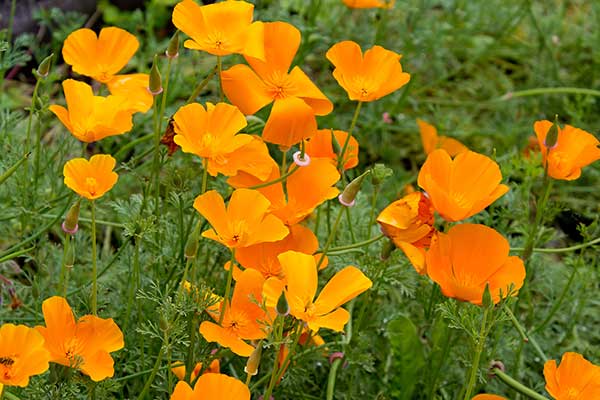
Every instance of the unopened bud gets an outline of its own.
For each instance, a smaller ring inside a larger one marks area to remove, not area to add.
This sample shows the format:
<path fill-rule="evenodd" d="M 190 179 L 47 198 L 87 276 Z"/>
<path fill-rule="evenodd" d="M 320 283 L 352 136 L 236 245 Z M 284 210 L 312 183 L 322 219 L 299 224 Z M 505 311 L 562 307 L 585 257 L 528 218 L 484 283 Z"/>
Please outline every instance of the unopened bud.
<path fill-rule="evenodd" d="M 198 223 L 188 238 L 185 248 L 184 254 L 186 258 L 195 258 L 198 249 L 201 225 L 202 224 Z"/>
<path fill-rule="evenodd" d="M 362 174 L 349 183 L 344 190 L 338 197 L 341 204 L 347 207 L 352 207 L 355 203 L 355 198 L 359 191 L 363 181 L 366 176 L 371 173 L 371 170 L 367 170 Z"/>
<path fill-rule="evenodd" d="M 381 253 L 380 257 L 383 261 L 387 260 L 390 256 L 392 252 L 396 247 L 394 243 L 391 239 L 388 239 L 388 240 L 384 242 Z"/>
<path fill-rule="evenodd" d="M 54 53 L 53 53 L 42 60 L 42 61 L 39 65 L 36 71 L 37 74 L 39 78 L 44 78 L 48 76 L 51 65 L 54 57 Z"/>
<path fill-rule="evenodd" d="M 289 305 L 288 303 L 284 292 L 282 292 L 277 302 L 276 306 L 276 310 L 279 315 L 284 317 L 288 315 L 290 311 Z"/>
<path fill-rule="evenodd" d="M 333 128 L 331 131 L 332 143 L 332 147 L 335 154 L 338 155 L 338 158 L 341 154 L 341 149 L 342 151 L 340 144 L 337 139 L 335 135 L 333 133 Z"/>
<path fill-rule="evenodd" d="M 154 96 L 161 94 L 163 90 L 161 77 L 160 72 L 158 66 L 158 57 L 159 56 L 155 55 L 151 69 L 150 73 L 149 82 L 149 86 L 148 91 Z"/>
<path fill-rule="evenodd" d="M 68 234 L 73 235 L 77 232 L 78 228 L 78 221 L 80 209 L 81 197 L 71 207 L 67 213 L 64 221 L 61 226 L 64 232 Z"/>
<path fill-rule="evenodd" d="M 482 305 L 487 308 L 489 308 L 494 305 L 493 301 L 489 286 L 489 283 L 486 283 L 486 284 L 482 298 Z"/>
<path fill-rule="evenodd" d="M 179 41 L 179 31 L 176 31 L 170 41 L 167 49 L 165 53 L 168 58 L 172 59 L 178 57 Z"/>
<path fill-rule="evenodd" d="M 544 144 L 548 149 L 552 149 L 556 147 L 558 138 L 559 130 L 560 128 L 558 122 L 558 117 L 559 116 L 555 115 L 555 120 L 553 124 L 548 131 L 545 139 Z"/>
<path fill-rule="evenodd" d="M 374 165 L 372 169 L 372 176 L 371 178 L 374 185 L 380 185 L 384 180 L 393 175 L 393 170 L 385 166 L 384 164 L 379 163 Z"/>
<path fill-rule="evenodd" d="M 261 359 L 262 351 L 262 346 L 259 344 L 253 351 L 249 357 L 245 366 L 244 371 L 249 375 L 253 376 L 257 374 Z"/>

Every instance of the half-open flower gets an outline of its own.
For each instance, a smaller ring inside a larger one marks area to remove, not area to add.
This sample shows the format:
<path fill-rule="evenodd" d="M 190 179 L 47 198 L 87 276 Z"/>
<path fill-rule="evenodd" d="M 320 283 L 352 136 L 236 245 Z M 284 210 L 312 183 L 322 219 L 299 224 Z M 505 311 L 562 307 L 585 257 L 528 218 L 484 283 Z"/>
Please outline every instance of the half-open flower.
<path fill-rule="evenodd" d="M 250 392 L 247 386 L 240 381 L 227 375 L 215 373 L 216 374 L 205 374 L 198 378 L 193 390 L 185 381 L 178 382 L 169 400 L 212 400 L 216 399 L 239 400 L 250 400 Z"/>
<path fill-rule="evenodd" d="M 594 365 L 580 354 L 572 352 L 567 352 L 563 354 L 560 364 L 557 366 L 556 360 L 550 360 L 545 363 L 543 372 L 546 382 L 546 389 L 551 396 L 557 400 L 583 400 L 600 399 L 600 366 Z"/>
<path fill-rule="evenodd" d="M 90 200 L 94 200 L 101 197 L 112 188 L 117 181 L 118 175 L 113 170 L 117 162 L 112 156 L 103 154 L 98 154 L 91 157 L 89 161 L 83 158 L 78 158 L 68 161 L 63 168 L 64 180 L 65 185 L 80 195 Z"/>
<path fill-rule="evenodd" d="M 509 255 L 509 243 L 503 236 L 493 229 L 483 225 L 473 224 L 461 224 L 453 226 L 447 233 L 438 233 L 426 255 L 427 273 L 432 280 L 439 284 L 444 295 L 478 305 L 482 304 L 482 298 L 487 284 L 495 305 L 502 298 L 515 295 L 522 285 L 525 277 L 525 270 L 523 262 L 519 257 Z"/>
<path fill-rule="evenodd" d="M 333 76 L 341 87 L 348 93 L 349 99 L 364 102 L 374 101 L 395 91 L 406 84 L 410 79 L 410 75 L 402 70 L 400 62 L 401 55 L 380 46 L 375 46 L 365 52 L 364 57 L 360 47 L 355 41 L 343 41 L 332 46 L 325 55 L 334 66 Z"/>
<path fill-rule="evenodd" d="M 480 212 L 508 191 L 508 186 L 500 183 L 502 176 L 499 166 L 495 161 L 481 154 L 470 151 L 460 153 L 453 160 L 445 149 L 437 149 L 430 153 L 419 173 L 418 180 L 418 185 L 427 192 L 436 211 L 445 219 L 453 222 L 462 220 Z"/>
<path fill-rule="evenodd" d="M 24 325 L 16 325 L 8 323 L 0 326 L 0 391 L 2 385 L 26 387 L 31 376 L 40 374 L 48 370 L 49 366 L 50 354 L 44 345 L 44 339 L 42 335 L 35 330 Z"/>
<path fill-rule="evenodd" d="M 51 353 L 51 361 L 63 365 L 79 370 L 97 382 L 114 375 L 113 360 L 109 353 L 122 349 L 124 345 L 123 334 L 112 318 L 105 319 L 90 315 L 83 316 L 76 322 L 71 308 L 65 299 L 61 297 L 55 296 L 43 301 L 42 308 L 46 326 L 37 326 L 36 328 L 45 339 L 46 347 Z"/>

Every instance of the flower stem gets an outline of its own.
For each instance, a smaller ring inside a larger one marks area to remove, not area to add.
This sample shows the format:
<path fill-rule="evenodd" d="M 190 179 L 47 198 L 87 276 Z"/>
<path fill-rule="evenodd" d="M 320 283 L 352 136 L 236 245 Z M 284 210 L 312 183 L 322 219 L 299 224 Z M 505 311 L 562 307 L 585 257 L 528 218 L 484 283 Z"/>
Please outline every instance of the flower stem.
<path fill-rule="evenodd" d="M 67 257 L 70 250 L 70 246 L 72 245 L 71 240 L 71 235 L 66 233 L 63 245 L 63 256 L 61 264 L 60 282 L 59 286 L 61 289 L 61 296 L 65 298 L 67 293 L 68 287 L 68 277 L 70 268 L 66 266 L 67 262 Z"/>
<path fill-rule="evenodd" d="M 294 165 L 288 172 L 282 175 L 278 178 L 271 181 L 266 182 L 248 187 L 248 189 L 252 189 L 254 190 L 270 186 L 277 183 L 285 181 L 288 177 L 294 173 L 299 169 L 299 165 Z"/>
<path fill-rule="evenodd" d="M 329 249 L 328 254 L 331 254 L 340 252 L 353 249 L 362 247 L 378 241 L 385 237 L 384 233 L 379 235 L 371 238 L 361 242 L 354 243 L 354 244 L 336 247 Z"/>
<path fill-rule="evenodd" d="M 351 136 L 357 122 L 360 111 L 363 103 L 359 101 L 356 106 L 355 110 L 348 133 L 341 150 L 341 153 L 338 159 L 338 170 L 343 170 L 344 160 L 345 160 L 345 156 L 350 139 Z M 343 171 L 341 175 L 344 176 Z"/>
<path fill-rule="evenodd" d="M 36 79 L 36 84 L 33 91 L 32 98 L 28 120 L 28 124 L 26 134 L 26 140 L 25 147 L 27 152 L 30 152 L 31 132 L 33 116 L 35 107 L 37 100 L 38 94 L 38 90 L 42 79 Z"/>
<path fill-rule="evenodd" d="M 323 262 L 329 248 L 334 238 L 340 222 L 342 215 L 344 212 L 344 206 L 340 206 L 338 214 L 325 244 L 322 250 L 321 255 L 317 264 L 317 270 Z"/>
<path fill-rule="evenodd" d="M 167 69 L 164 83 L 163 87 L 163 91 L 161 99 L 161 103 L 159 116 L 158 123 L 158 129 L 159 135 L 162 131 L 162 125 L 164 113 L 166 106 L 167 96 L 169 85 L 169 80 L 171 71 L 172 63 L 172 59 L 170 56 L 168 59 Z"/>
<path fill-rule="evenodd" d="M 96 221 L 95 202 L 93 199 L 91 202 L 91 230 L 92 252 L 92 283 L 91 304 L 92 314 L 97 316 L 97 258 L 96 235 Z"/>
<path fill-rule="evenodd" d="M 335 384 L 337 375 L 337 371 L 339 367 L 342 363 L 342 359 L 340 358 L 336 358 L 333 362 L 331 366 L 328 378 L 328 382 L 327 386 L 326 397 L 327 400 L 332 400 L 334 395 Z"/>
<path fill-rule="evenodd" d="M 192 102 L 199 96 L 201 91 L 203 90 L 213 77 L 216 73 L 218 69 L 218 66 L 215 66 L 211 71 L 196 87 L 193 92 L 188 99 L 187 98 L 186 104 L 188 104 Z"/>
<path fill-rule="evenodd" d="M 230 294 L 232 281 L 233 270 L 235 266 L 235 249 L 231 248 L 231 256 L 229 268 L 228 272 L 227 277 L 225 292 L 219 318 L 219 325 L 222 325 L 223 320 Z"/>
<path fill-rule="evenodd" d="M 224 96 L 222 84 L 222 76 L 221 78 L 222 70 L 222 61 L 221 56 L 217 56 L 217 68 L 218 76 L 219 96 L 219 101 L 222 102 L 224 101 Z"/>
<path fill-rule="evenodd" d="M 544 211 L 546 207 L 550 192 L 553 184 L 553 180 L 549 178 L 546 164 L 545 171 L 543 181 L 543 194 L 540 202 L 536 210 L 535 221 L 528 236 L 528 238 L 522 254 L 523 261 L 527 266 L 527 262 L 533 252 L 533 248 L 535 244 L 537 234 L 541 224 Z"/>
<path fill-rule="evenodd" d="M 469 376 L 468 382 L 465 393 L 464 400 L 470 400 L 471 396 L 476 384 L 477 373 L 479 368 L 480 360 L 482 354 L 486 339 L 487 333 L 487 329 L 488 315 L 490 311 L 490 307 L 484 307 L 483 315 L 482 320 L 480 331 L 476 341 L 476 347 Z"/>
<path fill-rule="evenodd" d="M 531 343 L 533 347 L 544 362 L 548 360 L 548 358 L 539 345 L 535 339 L 526 333 L 525 329 L 523 327 L 513 313 L 510 308 L 504 304 L 503 308 L 506 313 L 513 324 L 513 325 L 525 343 Z"/>
<path fill-rule="evenodd" d="M 499 369 L 494 367 L 491 372 L 496 376 L 504 383 L 520 393 L 532 399 L 539 400 L 549 400 L 546 396 L 541 395 L 517 381 Z"/>
<path fill-rule="evenodd" d="M 202 177 L 201 194 L 203 194 L 206 192 L 208 179 L 208 170 L 207 172 L 208 166 L 208 161 L 209 160 L 205 159 L 203 161 L 203 173 Z"/>
<path fill-rule="evenodd" d="M 162 345 L 158 355 L 151 373 L 146 382 L 141 393 L 140 394 L 137 399 L 139 400 L 143 400 L 146 396 L 153 382 L 158 371 L 163 354 L 163 347 Z"/>

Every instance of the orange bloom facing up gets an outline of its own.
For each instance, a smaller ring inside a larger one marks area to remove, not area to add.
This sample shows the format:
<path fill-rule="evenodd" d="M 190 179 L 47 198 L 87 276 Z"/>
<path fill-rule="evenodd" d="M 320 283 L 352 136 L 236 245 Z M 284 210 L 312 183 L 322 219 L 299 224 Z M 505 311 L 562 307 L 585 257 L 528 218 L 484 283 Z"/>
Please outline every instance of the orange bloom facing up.
<path fill-rule="evenodd" d="M 94 200 L 101 197 L 114 186 L 119 176 L 113 170 L 117 161 L 110 155 L 99 154 L 91 157 L 89 161 L 83 158 L 78 158 L 68 161 L 63 168 L 64 180 L 65 185 L 80 195 L 90 200 Z"/>
<path fill-rule="evenodd" d="M 170 400 L 212 400 L 216 399 L 239 400 L 250 400 L 250 392 L 247 386 L 243 383 L 236 379 L 223 374 L 203 374 L 197 381 L 193 390 L 186 382 L 180 381 L 176 386 Z"/>
<path fill-rule="evenodd" d="M 94 96 L 92 89 L 88 84 L 70 79 L 66 79 L 62 84 L 68 108 L 58 105 L 50 105 L 49 110 L 54 113 L 68 130 L 80 141 L 89 143 L 97 141 L 106 137 L 118 135 L 128 132 L 132 127 L 132 112 L 127 105 L 127 98 L 120 96 Z"/>
<path fill-rule="evenodd" d="M 384 209 L 379 215 L 377 219 L 383 233 L 393 240 L 394 244 L 402 250 L 420 275 L 426 273 L 425 260 L 425 248 L 429 248 L 435 229 L 433 226 L 434 222 L 434 210 L 429 199 L 421 192 L 413 192 L 394 202 Z"/>
<path fill-rule="evenodd" d="M 331 159 L 336 167 L 339 160 L 339 156 L 334 150 L 333 140 L 336 141 L 340 150 L 345 142 L 348 135 L 346 131 L 327 129 L 321 129 L 313 136 L 306 140 L 305 151 L 310 157 L 327 158 Z M 358 142 L 352 135 L 349 140 L 345 155 L 342 169 L 347 170 L 353 168 L 358 165 L 359 159 L 358 160 L 359 144 Z"/>
<path fill-rule="evenodd" d="M 444 295 L 450 297 L 480 305 L 486 285 L 488 285 L 494 304 L 498 303 L 502 297 L 514 296 L 523 284 L 525 276 L 525 270 L 523 262 L 519 257 L 509 255 L 509 245 L 507 240 L 494 229 L 479 224 L 462 224 L 451 227 L 447 234 L 439 233 L 426 255 L 427 273 L 432 280 L 439 284 Z"/>
<path fill-rule="evenodd" d="M 247 269 L 240 274 L 236 283 L 231 302 L 227 302 L 224 313 L 222 324 L 218 325 L 209 321 L 204 321 L 200 326 L 199 331 L 208 342 L 216 342 L 225 347 L 230 348 L 232 352 L 244 357 L 249 357 L 255 348 L 243 340 L 258 340 L 266 337 L 271 318 L 262 307 L 262 288 L 265 281 L 263 276 L 257 271 L 252 269 Z M 219 311 L 222 305 L 218 303 L 209 312 L 215 319 L 219 320 Z"/>
<path fill-rule="evenodd" d="M 436 210 L 446 220 L 456 222 L 467 218 L 480 212 L 508 191 L 508 186 L 500 183 L 502 176 L 499 166 L 495 161 L 481 154 L 470 151 L 458 154 L 453 160 L 444 149 L 438 149 L 430 153 L 419 173 L 418 180 L 418 185 L 427 192 Z"/>
<path fill-rule="evenodd" d="M 265 23 L 265 61 L 252 57 L 245 57 L 251 68 L 246 65 L 238 64 L 225 71 L 221 75 L 223 89 L 228 99 L 246 115 L 253 114 L 272 102 L 274 103 L 269 117 L 264 128 L 262 136 L 265 141 L 289 147 L 315 134 L 317 127 L 315 115 L 326 115 L 332 111 L 333 105 L 300 68 L 296 66 L 288 73 L 301 39 L 300 32 L 290 24 L 282 22 Z"/>
<path fill-rule="evenodd" d="M 545 363 L 543 372 L 546 382 L 545 388 L 552 397 L 557 400 L 588 400 L 600 398 L 600 366 L 595 365 L 588 361 L 580 354 L 572 352 L 568 352 L 563 354 L 560 365 L 557 367 L 556 360 L 550 360 Z"/>
<path fill-rule="evenodd" d="M 434 150 L 440 148 L 446 150 L 452 158 L 460 153 L 468 151 L 468 148 L 457 140 L 446 136 L 438 136 L 437 129 L 432 125 L 422 120 L 417 119 L 417 123 L 419 127 L 422 142 L 425 154 L 428 155 Z"/>
<path fill-rule="evenodd" d="M 106 84 L 113 95 L 122 95 L 126 98 L 128 106 L 134 111 L 147 112 L 152 105 L 153 98 L 147 89 L 149 85 L 149 74 L 132 74 L 116 75 L 119 71 L 123 69 L 138 49 L 139 43 L 135 36 L 120 28 L 114 27 L 102 28 L 98 37 L 93 30 L 85 28 L 79 29 L 71 33 L 64 42 L 62 53 L 66 63 L 72 66 L 75 72 Z"/>
<path fill-rule="evenodd" d="M 247 189 L 237 189 L 232 194 L 227 208 L 225 208 L 224 200 L 218 192 L 211 190 L 197 197 L 194 203 L 194 208 L 207 219 L 213 228 L 203 232 L 202 236 L 217 241 L 230 248 L 244 247 L 263 242 L 279 241 L 289 234 L 288 228 L 276 217 L 268 212 L 271 203 L 258 191 Z"/>
<path fill-rule="evenodd" d="M 395 0 L 388 0 L 390 1 L 382 0 L 343 0 L 343 2 L 347 7 L 352 8 L 364 9 L 365 8 L 379 8 L 390 9 L 394 7 Z"/>
<path fill-rule="evenodd" d="M 279 260 L 283 268 L 287 280 L 287 284 L 276 278 L 271 278 L 266 281 L 263 293 L 267 299 L 267 306 L 274 306 L 283 290 L 290 309 L 290 314 L 306 323 L 311 330 L 317 332 L 321 327 L 339 331 L 343 329 L 349 318 L 349 313 L 340 306 L 353 299 L 372 286 L 372 282 L 357 268 L 353 266 L 348 266 L 335 274 L 321 291 L 318 297 L 314 300 L 318 284 L 317 267 L 315 257 L 293 251 L 289 251 L 279 255 Z"/>
<path fill-rule="evenodd" d="M 23 325 L 14 325 L 9 323 L 3 324 L 0 328 L 0 392 L 3 385 L 24 387 L 28 385 L 31 376 L 40 374 L 48 370 L 49 366 L 50 355 L 44 346 L 44 338 L 36 330 Z"/>
<path fill-rule="evenodd" d="M 544 120 L 535 122 L 534 128 L 542 154 L 544 165 L 548 164 L 548 175 L 555 179 L 570 180 L 574 180 L 580 177 L 582 168 L 600 159 L 600 141 L 591 134 L 583 130 L 567 125 L 563 128 L 559 127 L 558 138 L 555 146 L 549 149 L 545 143 L 547 134 L 553 124 L 550 121 Z"/>
<path fill-rule="evenodd" d="M 82 316 L 76 323 L 72 311 L 66 300 L 61 297 L 55 296 L 43 301 L 42 308 L 46 326 L 37 326 L 36 329 L 45 337 L 46 347 L 51 353 L 51 361 L 79 370 L 97 382 L 114 375 L 113 360 L 110 353 L 121 349 L 125 346 L 122 332 L 112 319 L 104 319 L 91 315 Z"/>
<path fill-rule="evenodd" d="M 193 0 L 184 0 L 176 5 L 172 18 L 173 24 L 180 30 L 192 38 L 184 42 L 185 48 L 204 51 L 217 56 L 222 56 L 232 54 L 241 54 L 262 59 L 264 58 L 263 22 L 252 22 L 254 6 L 246 1 L 226 1 L 208 5 L 200 6 Z"/>
<path fill-rule="evenodd" d="M 173 115 L 175 135 L 174 140 L 181 147 L 184 152 L 195 154 L 206 159 L 208 172 L 214 177 L 219 173 L 229 176 L 235 175 L 240 170 L 245 171 L 263 180 L 267 178 L 271 170 L 271 160 L 266 145 L 257 137 L 250 135 L 236 133 L 247 125 L 246 119 L 237 107 L 224 103 L 213 104 L 207 103 L 206 109 L 198 103 L 193 103 L 182 107 Z"/>
<path fill-rule="evenodd" d="M 326 54 L 327 59 L 335 66 L 333 74 L 338 83 L 347 93 L 350 99 L 365 102 L 374 101 L 391 93 L 403 86 L 410 80 L 410 75 L 402 71 L 400 61 L 401 55 L 376 45 L 363 54 L 359 45 L 352 41 L 343 41 L 330 48 Z"/>

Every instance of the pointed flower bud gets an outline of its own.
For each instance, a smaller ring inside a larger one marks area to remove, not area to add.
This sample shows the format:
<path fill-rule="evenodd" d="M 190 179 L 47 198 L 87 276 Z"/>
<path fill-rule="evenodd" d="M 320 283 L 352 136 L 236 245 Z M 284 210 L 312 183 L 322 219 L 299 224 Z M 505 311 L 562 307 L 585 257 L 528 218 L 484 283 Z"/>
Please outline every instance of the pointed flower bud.
<path fill-rule="evenodd" d="M 161 77 L 160 72 L 158 66 L 158 57 L 159 56 L 155 55 L 151 69 L 150 74 L 149 82 L 149 86 L 148 91 L 154 96 L 161 94 L 163 90 Z"/>
<path fill-rule="evenodd" d="M 71 207 L 67 213 L 64 221 L 61 226 L 64 232 L 68 234 L 73 235 L 77 232 L 78 228 L 78 221 L 80 209 L 81 197 Z"/>
<path fill-rule="evenodd" d="M 165 52 L 166 56 L 171 59 L 178 57 L 179 41 L 179 31 L 176 31 L 170 41 L 167 49 Z"/>
<path fill-rule="evenodd" d="M 184 254 L 187 259 L 195 258 L 198 249 L 199 243 L 200 233 L 201 227 L 201 223 L 198 223 L 188 238 L 185 248 Z"/>
<path fill-rule="evenodd" d="M 277 302 L 276 307 L 277 314 L 284 317 L 288 315 L 290 312 L 290 308 L 284 293 L 282 292 Z"/>
<path fill-rule="evenodd" d="M 486 308 L 488 308 L 494 305 L 494 304 L 490 290 L 489 285 L 490 284 L 486 284 L 482 298 L 482 305 Z"/>
<path fill-rule="evenodd" d="M 396 247 L 392 239 L 387 239 L 384 243 L 382 248 L 380 257 L 383 261 L 387 260 L 390 256 L 392 252 Z"/>
<path fill-rule="evenodd" d="M 253 351 L 249 357 L 245 366 L 244 371 L 249 375 L 253 376 L 257 374 L 261 359 L 262 351 L 262 346 L 259 344 Z"/>
<path fill-rule="evenodd" d="M 367 170 L 362 174 L 349 183 L 344 190 L 338 197 L 341 204 L 347 207 L 352 207 L 355 203 L 355 198 L 360 189 L 363 181 L 366 176 L 371 173 L 371 170 Z"/>
<path fill-rule="evenodd" d="M 558 119 L 558 115 L 555 115 L 555 120 L 553 124 L 550 128 L 548 132 L 544 141 L 544 144 L 549 150 L 555 148 L 557 145 L 558 136 L 560 127 L 559 128 Z"/>
<path fill-rule="evenodd" d="M 42 61 L 39 65 L 36 71 L 38 78 L 44 78 L 48 76 L 51 65 L 54 57 L 54 53 L 53 53 L 42 60 Z"/>

